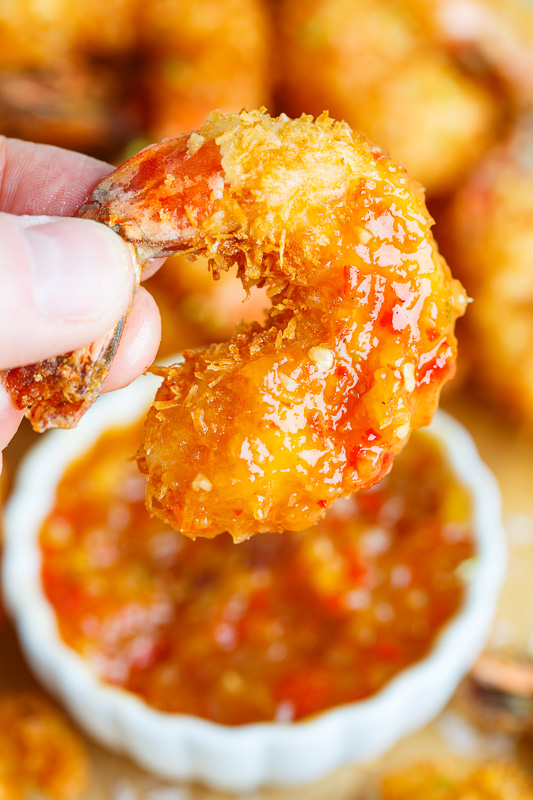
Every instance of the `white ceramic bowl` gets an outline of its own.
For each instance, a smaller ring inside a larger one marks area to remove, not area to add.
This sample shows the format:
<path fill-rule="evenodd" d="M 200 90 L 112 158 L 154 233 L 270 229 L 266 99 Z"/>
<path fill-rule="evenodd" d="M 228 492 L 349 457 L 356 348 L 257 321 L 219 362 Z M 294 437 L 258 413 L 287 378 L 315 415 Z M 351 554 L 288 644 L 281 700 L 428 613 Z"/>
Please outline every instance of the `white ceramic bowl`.
<path fill-rule="evenodd" d="M 15 620 L 26 657 L 43 683 L 62 700 L 83 728 L 106 746 L 130 756 L 145 768 L 169 779 L 196 779 L 220 788 L 243 792 L 265 784 L 289 785 L 314 781 L 347 762 L 361 762 L 379 755 L 404 735 L 424 725 L 441 710 L 481 650 L 489 630 L 505 566 L 504 534 L 502 529 L 499 491 L 495 480 L 479 457 L 471 438 L 459 424 L 442 412 L 437 415 L 430 429 L 444 443 L 455 472 L 473 494 L 473 523 L 479 556 L 461 609 L 442 631 L 427 657 L 399 674 L 370 699 L 325 711 L 306 721 L 291 723 L 266 723 L 229 727 L 186 715 L 168 714 L 153 710 L 139 698 L 119 688 L 103 684 L 81 657 L 60 640 L 53 610 L 43 595 L 40 577 L 40 556 L 37 540 L 41 524 L 54 503 L 56 486 L 68 464 L 86 451 L 106 427 L 133 422 L 142 414 L 154 393 L 157 379 L 146 375 L 126 389 L 100 398 L 74 431 L 56 431 L 46 435 L 26 459 L 5 514 L 5 542 L 3 576 L 6 603 Z"/>

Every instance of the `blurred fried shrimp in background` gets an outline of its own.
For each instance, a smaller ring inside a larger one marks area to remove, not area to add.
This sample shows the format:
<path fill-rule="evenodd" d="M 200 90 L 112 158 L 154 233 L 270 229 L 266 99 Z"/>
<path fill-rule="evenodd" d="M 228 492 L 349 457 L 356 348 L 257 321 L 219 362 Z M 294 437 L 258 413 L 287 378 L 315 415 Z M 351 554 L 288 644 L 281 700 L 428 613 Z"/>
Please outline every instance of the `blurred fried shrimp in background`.
<path fill-rule="evenodd" d="M 507 102 L 519 108 L 530 105 L 533 100 L 533 7 L 529 0 L 430 0 L 407 0 L 408 4 L 428 28 L 430 35 L 456 57 L 458 61 L 480 77 L 491 82 L 496 96 L 506 95 Z"/>
<path fill-rule="evenodd" d="M 145 64 L 141 79 L 148 121 L 146 128 L 155 140 L 180 134 L 198 127 L 213 109 L 219 109 L 226 113 L 240 111 L 243 107 L 252 108 L 267 104 L 269 100 L 270 34 L 269 20 L 260 0 L 203 0 L 192 2 L 169 0 L 151 0 L 143 6 L 141 28 L 141 50 Z"/>
<path fill-rule="evenodd" d="M 335 116 L 362 130 L 404 164 L 412 176 L 423 183 L 430 195 L 449 191 L 474 163 L 492 139 L 500 111 L 489 87 L 470 74 L 437 43 L 408 1 L 383 0 L 282 0 L 280 7 L 280 26 L 283 67 L 282 98 L 290 113 L 308 112 L 318 113 L 325 107 Z"/>
<path fill-rule="evenodd" d="M 451 200 L 451 205 L 439 223 L 442 247 L 452 266 L 474 300 L 461 329 L 473 378 L 487 399 L 494 399 L 520 420 L 533 426 L 533 117 L 525 118 L 504 143 L 496 147 L 476 168 L 466 182 Z"/>
<path fill-rule="evenodd" d="M 256 106 L 269 102 L 270 20 L 260 0 L 171 0 L 155 0 L 146 4 L 138 0 L 96 0 L 88 4 L 79 0 L 52 0 L 44 5 L 25 0 L 15 3 L 0 1 L 0 133 L 81 150 L 116 160 L 127 142 L 142 136 L 147 141 L 178 134 L 198 126 L 214 107 L 237 112 L 244 106 Z"/>
<path fill-rule="evenodd" d="M 36 692 L 7 693 L 0 697 L 0 797 L 4 800 L 22 800 L 25 796 L 25 788 L 32 788 L 56 800 L 76 800 L 85 789 L 88 783 L 89 763 L 82 737 L 76 732 L 64 714 Z"/>
<path fill-rule="evenodd" d="M 490 649 L 482 653 L 470 672 L 460 691 L 460 697 L 465 711 L 477 725 L 486 729 L 503 731 L 514 734 L 533 734 L 533 660 L 530 655 L 515 648 L 514 650 L 506 649 Z"/>
<path fill-rule="evenodd" d="M 452 768 L 443 768 L 430 764 L 421 764 L 409 767 L 397 773 L 387 776 L 381 783 L 381 800 L 533 800 L 533 785 L 519 768 L 511 764 L 503 762 L 496 762 L 476 768 L 467 777 L 461 777 L 460 771 Z"/>

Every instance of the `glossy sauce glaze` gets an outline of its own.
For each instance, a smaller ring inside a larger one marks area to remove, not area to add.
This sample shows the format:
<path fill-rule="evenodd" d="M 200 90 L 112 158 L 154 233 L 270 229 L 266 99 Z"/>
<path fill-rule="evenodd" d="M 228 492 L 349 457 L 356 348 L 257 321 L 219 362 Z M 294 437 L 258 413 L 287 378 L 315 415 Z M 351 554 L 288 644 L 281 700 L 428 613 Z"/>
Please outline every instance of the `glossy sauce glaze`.
<path fill-rule="evenodd" d="M 230 340 L 198 351 L 185 351 L 183 362 L 160 371 L 164 379 L 147 418 L 138 459 L 140 470 L 147 475 L 147 502 L 150 512 L 192 538 L 229 532 L 237 542 L 258 533 L 302 530 L 315 524 L 339 497 L 371 486 L 384 476 L 414 429 L 430 423 L 442 387 L 456 372 L 455 320 L 465 312 L 467 297 L 438 252 L 423 194 L 399 164 L 360 134 L 327 116 L 273 119 L 262 111 L 224 117 L 216 112 L 186 140 L 168 141 L 147 149 L 104 180 L 93 196 L 88 215 L 117 229 L 143 258 L 179 251 L 208 257 L 214 275 L 236 265 L 244 286 L 263 286 L 272 302 L 264 325 L 238 326 Z"/>
<path fill-rule="evenodd" d="M 308 531 L 264 534 L 235 546 L 229 535 L 193 542 L 147 514 L 144 504 L 144 479 L 131 459 L 138 439 L 138 427 L 106 432 L 89 452 L 68 469 L 59 486 L 56 503 L 41 532 L 42 576 L 46 595 L 56 611 L 62 638 L 82 655 L 103 679 L 136 693 L 158 710 L 193 714 L 230 725 L 266 720 L 290 721 L 372 695 L 402 669 L 426 655 L 441 628 L 461 605 L 467 563 L 474 551 L 470 526 L 471 498 L 451 472 L 436 441 L 428 434 L 416 433 L 391 473 L 376 487 L 336 503 L 323 521 Z"/>

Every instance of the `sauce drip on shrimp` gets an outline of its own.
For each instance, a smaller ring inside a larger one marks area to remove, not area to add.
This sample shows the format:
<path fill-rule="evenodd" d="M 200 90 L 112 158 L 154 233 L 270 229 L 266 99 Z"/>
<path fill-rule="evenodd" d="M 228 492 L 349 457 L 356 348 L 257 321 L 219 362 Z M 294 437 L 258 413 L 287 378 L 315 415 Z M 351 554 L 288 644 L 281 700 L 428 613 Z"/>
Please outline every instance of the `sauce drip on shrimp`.
<path fill-rule="evenodd" d="M 439 254 L 430 230 L 432 224 L 420 188 L 408 178 L 404 170 L 364 137 L 327 116 L 273 119 L 261 111 L 227 116 L 214 112 L 199 131 L 146 149 L 105 179 L 83 213 L 110 225 L 135 247 L 140 261 L 180 251 L 209 257 L 214 274 L 235 264 L 244 286 L 267 285 L 273 304 L 265 325 L 240 326 L 228 342 L 197 352 L 186 352 L 184 363 L 160 371 L 165 378 L 149 413 L 138 461 L 147 477 L 147 501 L 152 512 L 188 535 L 211 537 L 228 529 L 237 542 L 257 532 L 302 529 L 316 522 L 338 497 L 372 485 L 384 475 L 414 429 L 428 423 L 437 405 L 440 389 L 455 371 L 456 343 L 453 332 L 456 317 L 463 313 L 467 297 Z"/>

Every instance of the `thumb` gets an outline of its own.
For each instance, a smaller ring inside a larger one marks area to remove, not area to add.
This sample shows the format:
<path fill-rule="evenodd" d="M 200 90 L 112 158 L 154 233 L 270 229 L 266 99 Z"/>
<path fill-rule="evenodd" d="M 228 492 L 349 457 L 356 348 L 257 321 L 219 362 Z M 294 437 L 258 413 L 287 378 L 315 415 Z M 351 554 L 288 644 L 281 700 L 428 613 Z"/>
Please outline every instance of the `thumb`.
<path fill-rule="evenodd" d="M 92 341 L 115 325 L 128 307 L 133 293 L 134 275 L 132 256 L 128 247 L 110 228 L 99 223 L 77 218 L 18 216 L 0 213 L 0 369 L 32 363 L 75 349 Z"/>

